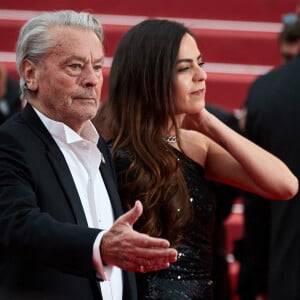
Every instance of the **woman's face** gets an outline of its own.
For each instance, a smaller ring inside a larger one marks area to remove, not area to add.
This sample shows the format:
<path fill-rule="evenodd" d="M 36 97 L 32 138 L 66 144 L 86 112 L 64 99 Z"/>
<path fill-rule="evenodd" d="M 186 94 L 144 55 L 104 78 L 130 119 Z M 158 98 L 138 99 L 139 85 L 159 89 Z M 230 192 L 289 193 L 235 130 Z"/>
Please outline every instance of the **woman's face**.
<path fill-rule="evenodd" d="M 175 80 L 176 106 L 176 114 L 193 114 L 197 113 L 203 109 L 205 105 L 205 97 L 206 85 L 205 81 L 207 78 L 206 72 L 202 68 L 203 64 L 202 57 L 195 40 L 190 34 L 186 33 L 181 40 L 177 61 Z"/>

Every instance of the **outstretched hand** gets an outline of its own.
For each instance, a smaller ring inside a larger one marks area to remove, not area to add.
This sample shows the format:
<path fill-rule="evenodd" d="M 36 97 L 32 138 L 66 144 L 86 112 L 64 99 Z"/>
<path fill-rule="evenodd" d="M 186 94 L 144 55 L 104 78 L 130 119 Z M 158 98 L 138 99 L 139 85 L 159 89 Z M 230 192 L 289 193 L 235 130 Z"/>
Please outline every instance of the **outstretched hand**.
<path fill-rule="evenodd" d="M 148 272 L 168 268 L 171 263 L 177 261 L 177 251 L 171 247 L 167 240 L 160 238 L 154 238 L 138 232 L 133 229 L 134 224 L 142 214 L 143 208 L 140 201 L 136 201 L 135 206 L 126 213 L 117 219 L 113 225 L 103 236 L 100 248 L 102 260 L 105 265 L 114 265 L 124 270 L 136 272 Z"/>

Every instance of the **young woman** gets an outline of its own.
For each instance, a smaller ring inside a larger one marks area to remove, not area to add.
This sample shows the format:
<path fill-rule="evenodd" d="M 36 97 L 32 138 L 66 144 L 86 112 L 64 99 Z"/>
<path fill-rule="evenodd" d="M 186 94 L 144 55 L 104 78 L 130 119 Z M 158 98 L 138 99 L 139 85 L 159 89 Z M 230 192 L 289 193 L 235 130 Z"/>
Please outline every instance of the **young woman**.
<path fill-rule="evenodd" d="M 205 109 L 206 74 L 203 68 L 202 54 L 199 50 L 192 33 L 183 25 L 173 21 L 152 19 L 144 21 L 130 29 L 121 40 L 114 57 L 110 73 L 108 96 L 95 122 L 102 134 L 111 141 L 112 150 L 118 175 L 119 191 L 125 208 L 131 208 L 137 198 L 143 202 L 144 212 L 136 227 L 141 232 L 155 236 L 167 238 L 178 251 L 178 260 L 166 270 L 147 273 L 147 265 L 141 267 L 141 273 L 137 273 L 137 279 L 140 299 L 212 299 L 212 282 L 211 278 L 212 258 L 212 236 L 214 224 L 215 205 L 212 191 L 208 188 L 207 179 L 212 179 L 244 189 L 268 198 L 285 200 L 294 196 L 298 189 L 298 181 L 285 165 L 278 159 L 232 130 Z"/>

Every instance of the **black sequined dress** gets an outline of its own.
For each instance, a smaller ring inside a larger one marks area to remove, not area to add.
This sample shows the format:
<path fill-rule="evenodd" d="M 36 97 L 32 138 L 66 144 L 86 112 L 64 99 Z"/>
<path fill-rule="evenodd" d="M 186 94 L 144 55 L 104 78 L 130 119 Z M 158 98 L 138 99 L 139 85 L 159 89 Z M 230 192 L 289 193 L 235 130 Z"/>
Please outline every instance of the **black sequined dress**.
<path fill-rule="evenodd" d="M 177 262 L 172 264 L 168 269 L 149 273 L 137 273 L 137 279 L 139 299 L 144 300 L 154 299 L 159 300 L 212 300 L 212 281 L 211 277 L 212 267 L 212 237 L 214 225 L 215 213 L 215 202 L 213 194 L 209 188 L 204 176 L 204 171 L 203 167 L 187 157 L 182 153 L 174 149 L 175 153 L 182 163 L 182 165 L 194 211 L 194 219 L 191 225 L 187 228 L 182 241 L 178 249 L 178 258 Z M 127 167 L 130 159 L 128 152 L 118 151 L 115 161 L 117 173 Z"/>

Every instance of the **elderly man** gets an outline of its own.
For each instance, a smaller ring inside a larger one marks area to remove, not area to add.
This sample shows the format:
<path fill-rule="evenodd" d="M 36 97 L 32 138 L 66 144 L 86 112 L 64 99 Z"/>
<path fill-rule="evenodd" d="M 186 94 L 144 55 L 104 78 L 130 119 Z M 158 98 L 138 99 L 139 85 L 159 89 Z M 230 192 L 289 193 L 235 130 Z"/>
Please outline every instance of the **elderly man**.
<path fill-rule="evenodd" d="M 145 272 L 165 268 L 177 258 L 177 251 L 169 247 L 168 241 L 137 233 L 132 227 L 142 213 L 142 205 L 138 200 L 134 208 L 122 216 L 122 209 L 115 182 L 115 175 L 110 155 L 106 145 L 91 123 L 99 107 L 101 89 L 103 81 L 102 69 L 104 56 L 102 27 L 91 14 L 68 11 L 58 11 L 40 15 L 27 22 L 21 30 L 17 45 L 17 64 L 20 77 L 21 97 L 28 103 L 24 110 L 2 125 L 0 131 L 0 299 L 57 300 L 136 299 L 135 279 L 131 272 Z"/>

